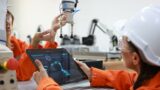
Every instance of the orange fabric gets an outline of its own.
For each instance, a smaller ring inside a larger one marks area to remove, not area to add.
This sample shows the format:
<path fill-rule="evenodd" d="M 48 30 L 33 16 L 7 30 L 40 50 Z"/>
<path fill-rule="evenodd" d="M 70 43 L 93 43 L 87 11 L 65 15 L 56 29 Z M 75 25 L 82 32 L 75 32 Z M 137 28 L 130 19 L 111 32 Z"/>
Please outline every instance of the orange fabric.
<path fill-rule="evenodd" d="M 114 88 L 116 90 L 133 90 L 133 88 L 132 88 L 134 84 L 135 79 L 137 76 L 138 75 L 134 72 L 130 73 L 126 71 L 118 70 L 102 70 L 94 68 L 91 68 L 92 75 L 91 80 L 91 86 L 96 87 L 107 87 L 105 88 L 109 87 Z M 146 81 L 142 86 L 137 89 L 138 90 L 160 90 L 160 77 L 159 79 L 160 75 L 160 72 L 150 80 Z M 40 82 L 39 86 L 38 84 L 38 89 L 36 90 L 61 90 L 60 86 L 55 83 L 55 81 L 54 81 L 49 78 L 43 78 Z"/>
<path fill-rule="evenodd" d="M 44 49 L 45 48 L 57 48 L 58 44 L 55 42 L 46 42 Z"/>
<path fill-rule="evenodd" d="M 18 68 L 16 69 L 17 79 L 20 80 L 29 80 L 32 76 L 33 72 L 37 71 L 36 70 L 36 68 L 30 59 L 25 52 L 25 50 L 30 48 L 31 50 L 32 46 L 27 45 L 26 43 L 18 39 L 17 39 L 13 36 L 12 35 L 11 41 L 14 47 L 13 51 L 12 49 L 15 58 L 19 57 L 18 58 Z M 44 48 L 56 48 L 57 47 L 57 43 L 50 43 L 48 41 Z M 43 48 L 42 46 L 39 46 L 39 48 Z"/>
<path fill-rule="evenodd" d="M 15 38 L 17 37 L 12 36 L 10 41 L 13 45 L 14 48 L 12 50 L 15 58 L 20 57 L 23 52 L 24 54 L 26 47 L 29 47 L 27 46 L 29 45 L 24 42 L 18 39 Z"/>
<path fill-rule="evenodd" d="M 47 78 L 44 78 L 40 81 L 38 86 L 37 89 L 38 90 L 62 90 L 62 88 L 60 88 L 60 87 L 55 81 L 50 78 L 46 77 Z"/>
<path fill-rule="evenodd" d="M 91 86 L 96 87 L 111 87 L 116 89 L 117 90 L 133 90 L 133 88 L 132 88 L 134 84 L 135 80 L 135 79 L 137 76 L 137 74 L 133 72 L 132 73 L 126 72 L 128 71 L 116 70 L 107 70 L 105 71 L 94 68 L 91 68 L 92 75 L 91 82 Z M 159 79 L 160 75 L 160 72 L 150 80 L 146 81 L 142 86 L 137 89 L 138 90 L 160 90 L 160 77 Z"/>

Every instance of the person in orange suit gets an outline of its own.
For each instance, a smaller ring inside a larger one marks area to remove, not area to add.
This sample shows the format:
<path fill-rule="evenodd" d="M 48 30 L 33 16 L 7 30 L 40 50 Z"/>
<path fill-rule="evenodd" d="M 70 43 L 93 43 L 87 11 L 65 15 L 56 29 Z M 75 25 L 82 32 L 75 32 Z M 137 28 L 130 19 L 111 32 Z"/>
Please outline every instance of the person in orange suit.
<path fill-rule="evenodd" d="M 85 64 L 81 62 L 77 61 L 76 61 L 79 65 L 80 67 L 86 74 L 87 75 L 92 87 L 109 87 L 113 88 L 117 90 L 160 90 L 160 47 L 159 49 L 160 44 L 156 39 L 160 38 L 160 6 L 150 6 L 146 7 L 140 12 L 130 19 L 128 21 L 121 29 L 122 35 L 122 40 L 119 41 L 119 49 L 120 47 L 122 57 L 124 61 L 125 66 L 135 71 L 136 72 L 131 72 L 120 70 L 102 70 L 95 68 L 90 68 Z M 39 71 L 35 72 L 34 74 L 34 78 L 38 85 L 37 90 L 61 90 L 60 86 L 53 80 L 49 78 L 40 61 L 38 59 L 36 62 L 39 67 Z"/>
<path fill-rule="evenodd" d="M 34 36 L 32 40 L 31 45 L 29 45 L 23 41 L 19 39 L 18 39 L 14 36 L 11 35 L 11 33 L 13 29 L 14 16 L 13 15 L 10 11 L 7 11 L 6 20 L 6 31 L 7 43 L 7 47 L 9 47 L 13 52 L 14 58 L 16 58 L 18 62 L 18 68 L 16 69 L 17 79 L 20 80 L 27 80 L 31 79 L 33 72 L 37 71 L 36 70 L 35 66 L 34 65 L 30 59 L 25 52 L 26 49 L 39 48 L 55 48 L 57 47 L 57 43 L 54 41 L 57 30 L 60 28 L 59 21 L 60 20 L 58 20 L 60 16 L 62 17 L 62 23 L 61 23 L 63 27 L 66 23 L 66 17 L 65 15 L 60 15 L 55 18 L 52 24 L 52 28 L 43 32 L 37 32 Z M 43 41 L 47 41 L 45 45 L 46 46 L 42 46 L 38 43 L 43 40 Z"/>

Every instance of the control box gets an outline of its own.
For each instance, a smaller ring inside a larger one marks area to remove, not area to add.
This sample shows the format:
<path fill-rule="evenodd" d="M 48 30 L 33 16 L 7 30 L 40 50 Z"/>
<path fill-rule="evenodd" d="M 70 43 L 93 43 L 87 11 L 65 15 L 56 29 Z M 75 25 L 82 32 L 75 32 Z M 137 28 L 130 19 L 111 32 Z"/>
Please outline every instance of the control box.
<path fill-rule="evenodd" d="M 16 72 L 13 70 L 5 70 L 1 68 L 0 71 L 0 90 L 18 90 L 18 88 L 16 76 Z M 9 58 L 13 57 L 13 54 L 11 50 L 4 45 L 0 44 L 0 65 L 2 66 L 6 60 L 7 61 Z"/>

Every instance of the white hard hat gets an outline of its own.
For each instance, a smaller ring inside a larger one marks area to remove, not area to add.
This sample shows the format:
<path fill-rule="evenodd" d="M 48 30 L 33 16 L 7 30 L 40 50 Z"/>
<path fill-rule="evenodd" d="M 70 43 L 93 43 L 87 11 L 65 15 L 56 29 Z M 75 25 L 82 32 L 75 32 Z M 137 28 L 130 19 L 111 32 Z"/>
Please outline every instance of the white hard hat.
<path fill-rule="evenodd" d="M 160 40 L 159 42 L 160 36 L 160 6 L 149 6 L 144 8 L 132 18 L 125 24 L 124 28 L 122 28 L 123 34 L 123 35 L 127 36 L 130 41 L 142 52 L 146 59 L 145 62 L 146 62 L 152 65 L 160 66 Z"/>

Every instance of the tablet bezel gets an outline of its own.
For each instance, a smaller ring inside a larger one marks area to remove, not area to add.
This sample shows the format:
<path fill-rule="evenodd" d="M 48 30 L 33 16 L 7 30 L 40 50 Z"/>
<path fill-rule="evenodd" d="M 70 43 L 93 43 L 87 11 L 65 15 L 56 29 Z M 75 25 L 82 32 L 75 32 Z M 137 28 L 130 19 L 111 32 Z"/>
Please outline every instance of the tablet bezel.
<path fill-rule="evenodd" d="M 27 54 L 30 58 L 33 63 L 37 69 L 38 71 L 38 67 L 34 61 L 36 60 L 30 55 L 35 52 L 36 53 L 44 53 L 48 51 L 48 52 L 59 53 L 63 53 L 64 52 L 68 54 L 69 56 L 67 57 L 72 58 L 70 59 L 74 61 L 72 62 L 74 62 L 76 67 L 77 67 L 78 72 L 80 72 L 80 74 L 84 77 L 78 80 L 74 81 L 73 82 L 76 82 L 86 79 L 87 79 L 87 76 L 79 66 L 74 60 L 70 54 L 66 49 L 62 48 L 57 48 L 59 49 L 27 49 L 26 52 Z M 66 83 L 60 83 L 62 84 L 58 83 L 61 85 L 63 85 L 68 84 Z M 73 83 L 71 82 L 70 82 L 67 83 Z M 40 59 L 40 61 L 41 61 L 41 60 Z M 42 64 L 43 64 L 43 63 L 42 62 Z M 47 71 L 47 73 L 48 73 L 48 72 Z M 52 78 L 52 77 L 51 76 L 51 78 Z M 53 79 L 54 79 L 54 78 L 53 77 Z"/>

